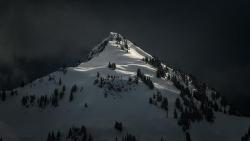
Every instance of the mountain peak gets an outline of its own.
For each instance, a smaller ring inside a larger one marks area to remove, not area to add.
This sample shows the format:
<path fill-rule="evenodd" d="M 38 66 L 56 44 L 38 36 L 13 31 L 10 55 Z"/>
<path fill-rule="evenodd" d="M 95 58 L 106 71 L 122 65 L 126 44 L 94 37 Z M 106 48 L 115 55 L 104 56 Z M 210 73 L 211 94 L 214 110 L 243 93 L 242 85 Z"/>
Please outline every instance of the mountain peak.
<path fill-rule="evenodd" d="M 121 35 L 117 33 L 113 32 L 110 32 L 109 36 L 107 37 L 98 44 L 92 49 L 88 55 L 88 60 L 92 59 L 93 57 L 98 55 L 98 54 L 104 50 L 109 41 L 112 41 L 118 39 L 116 38 L 121 36 Z"/>
<path fill-rule="evenodd" d="M 109 36 L 107 37 L 94 47 L 90 52 L 88 56 L 88 60 L 92 59 L 93 57 L 97 56 L 105 49 L 108 44 L 113 47 L 120 47 L 122 49 L 128 48 L 128 44 L 128 40 L 124 38 L 121 34 L 114 32 L 110 32 Z M 112 44 L 110 44 L 108 43 L 112 42 Z M 129 41 L 131 44 L 132 42 Z"/>
<path fill-rule="evenodd" d="M 110 37 L 112 37 L 112 39 L 116 39 L 118 37 L 122 38 L 124 37 L 120 34 L 115 32 L 110 32 Z"/>
<path fill-rule="evenodd" d="M 158 141 L 166 138 L 176 141 L 184 140 L 185 136 L 190 141 L 191 139 L 204 141 L 219 140 L 235 141 L 243 135 L 243 140 L 250 137 L 248 128 L 249 118 L 245 118 L 233 116 L 235 112 L 220 94 L 205 85 L 187 74 L 176 69 L 168 67 L 158 59 L 153 57 L 128 40 L 118 33 L 111 32 L 108 37 L 96 46 L 89 54 L 89 61 L 82 63 L 78 66 L 61 69 L 11 91 L 0 91 L 0 109 L 1 113 L 0 120 L 0 140 L 30 140 L 34 141 L 49 140 L 55 140 L 54 131 L 57 131 L 56 139 L 65 140 L 93 140 L 97 141 L 110 140 L 130 140 L 133 134 L 133 140 L 150 141 Z"/>
<path fill-rule="evenodd" d="M 132 59 L 141 60 L 146 57 L 151 58 L 152 58 L 152 56 L 144 51 L 133 43 L 120 34 L 119 33 L 111 32 L 110 32 L 109 36 L 103 40 L 96 46 L 91 50 L 88 56 L 88 60 L 95 58 L 95 60 L 99 60 L 99 62 L 105 62 L 110 61 L 121 62 L 125 61 L 125 62 Z"/>

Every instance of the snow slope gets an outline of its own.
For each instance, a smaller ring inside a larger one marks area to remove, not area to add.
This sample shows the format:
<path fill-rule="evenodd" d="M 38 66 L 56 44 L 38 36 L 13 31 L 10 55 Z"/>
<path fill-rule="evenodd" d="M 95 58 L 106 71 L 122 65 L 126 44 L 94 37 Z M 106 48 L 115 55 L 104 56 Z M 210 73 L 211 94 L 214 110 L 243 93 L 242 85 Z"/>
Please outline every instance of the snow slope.
<path fill-rule="evenodd" d="M 176 98 L 179 97 L 180 91 L 173 84 L 173 82 L 164 78 L 156 78 L 156 69 L 142 60 L 144 57 L 153 57 L 142 50 L 131 42 L 123 40 L 118 44 L 116 37 L 124 38 L 119 34 L 111 32 L 109 36 L 92 50 L 89 56 L 89 61 L 80 64 L 79 66 L 67 68 L 65 73 L 59 70 L 24 86 L 15 89 L 19 94 L 11 97 L 8 91 L 6 101 L 0 103 L 0 136 L 5 141 L 45 141 L 49 132 L 53 130 L 60 130 L 66 134 L 66 130 L 73 125 L 85 125 L 89 131 L 93 134 L 95 141 L 109 141 L 114 140 L 117 135 L 118 140 L 127 133 L 134 134 L 139 141 L 160 141 L 162 137 L 167 140 L 176 141 L 185 141 L 185 135 L 181 128 L 177 123 L 177 120 L 173 118 L 174 107 Z M 216 118 L 213 124 L 204 121 L 198 122 L 193 124 L 190 130 L 192 141 L 222 141 L 233 141 L 240 140 L 241 136 L 248 130 L 249 118 L 240 117 L 227 115 L 220 112 L 215 112 Z M 35 105 L 27 108 L 21 104 L 22 97 L 26 95 L 36 95 L 36 97 L 44 95 L 52 95 L 55 88 L 61 91 L 62 85 L 66 86 L 65 97 L 59 101 L 58 107 L 49 106 L 43 109 Z M 109 75 L 120 76 L 117 81 L 117 85 L 125 85 L 124 91 L 118 92 L 110 92 L 93 84 L 97 77 L 97 72 L 104 78 Z M 151 90 L 141 81 L 137 84 L 127 85 L 128 77 L 135 78 L 138 67 L 147 76 L 149 76 L 154 84 L 155 88 Z M 165 111 L 160 108 L 149 103 L 149 98 L 159 91 L 164 96 L 168 98 L 169 108 L 168 117 Z M 70 89 L 73 85 L 77 85 L 78 89 L 74 96 L 74 100 L 69 102 Z M 124 131 L 120 132 L 114 129 L 114 125 L 115 121 L 121 121 L 124 127 Z M 107 67 L 109 62 L 116 63 L 116 69 L 114 70 Z M 121 49 L 126 43 L 129 48 L 128 52 Z M 190 85 L 189 89 L 193 89 L 193 85 Z M 58 85 L 61 78 L 62 84 Z M 89 107 L 84 107 L 86 102 Z M 109 94 L 105 98 L 105 93 Z M 168 75 L 176 75 L 172 73 Z M 48 81 L 49 77 L 52 80 Z"/>

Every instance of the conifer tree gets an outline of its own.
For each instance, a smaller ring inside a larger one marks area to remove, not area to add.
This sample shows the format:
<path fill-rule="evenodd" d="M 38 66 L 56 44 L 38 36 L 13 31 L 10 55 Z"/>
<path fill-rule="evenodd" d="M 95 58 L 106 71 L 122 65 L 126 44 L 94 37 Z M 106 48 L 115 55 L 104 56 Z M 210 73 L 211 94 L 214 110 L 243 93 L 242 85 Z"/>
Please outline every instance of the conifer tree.
<path fill-rule="evenodd" d="M 62 82 L 61 77 L 59 80 L 59 84 L 61 87 Z"/>
<path fill-rule="evenodd" d="M 4 101 L 6 100 L 6 92 L 4 90 L 1 95 L 1 100 Z"/>
<path fill-rule="evenodd" d="M 51 141 L 51 136 L 50 131 L 47 138 L 47 141 Z"/>
<path fill-rule="evenodd" d="M 61 135 L 60 131 L 58 131 L 56 136 L 56 140 L 59 141 L 61 141 Z"/>
<path fill-rule="evenodd" d="M 178 115 L 176 109 L 174 111 L 174 119 L 177 119 L 178 117 Z"/>
<path fill-rule="evenodd" d="M 150 102 L 148 103 L 153 104 L 153 100 L 150 96 L 149 101 Z"/>
<path fill-rule="evenodd" d="M 66 91 L 66 87 L 67 86 L 63 85 L 62 90 L 64 93 Z"/>
<path fill-rule="evenodd" d="M 123 129 L 123 127 L 122 122 L 117 122 L 116 120 L 114 127 L 115 129 L 121 132 Z"/>
<path fill-rule="evenodd" d="M 93 137 L 90 133 L 89 135 L 89 137 L 88 141 L 93 141 Z"/>
<path fill-rule="evenodd" d="M 64 92 L 62 90 L 59 95 L 59 96 L 61 100 L 64 96 Z"/>
<path fill-rule="evenodd" d="M 177 109 L 180 109 L 181 107 L 180 99 L 178 97 L 175 102 L 175 105 Z"/>
<path fill-rule="evenodd" d="M 74 98 L 73 93 L 70 93 L 69 102 L 73 101 Z"/>
<path fill-rule="evenodd" d="M 68 133 L 67 138 L 71 138 L 72 136 L 72 128 L 70 128 Z"/>
<path fill-rule="evenodd" d="M 186 141 L 191 141 L 191 137 L 189 133 L 190 132 L 186 132 Z"/>

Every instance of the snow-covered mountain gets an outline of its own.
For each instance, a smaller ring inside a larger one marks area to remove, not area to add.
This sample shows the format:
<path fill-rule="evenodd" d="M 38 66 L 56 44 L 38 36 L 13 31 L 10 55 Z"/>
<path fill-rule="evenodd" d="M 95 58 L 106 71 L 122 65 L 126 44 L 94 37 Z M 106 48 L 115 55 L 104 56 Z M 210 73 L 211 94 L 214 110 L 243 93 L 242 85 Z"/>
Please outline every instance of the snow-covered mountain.
<path fill-rule="evenodd" d="M 240 140 L 243 135 L 248 132 L 249 122 L 249 118 L 237 116 L 237 111 L 233 110 L 223 97 L 216 91 L 208 88 L 205 84 L 198 82 L 195 78 L 180 71 L 169 67 L 162 63 L 159 59 L 152 56 L 119 34 L 111 32 L 110 35 L 94 48 L 90 53 L 88 57 L 89 60 L 80 64 L 76 67 L 62 68 L 57 71 L 11 91 L 0 91 L 0 141 L 57 141 L 61 140 L 102 141 L 132 141 L 136 140 L 141 141 L 183 141 L 191 139 L 193 141 L 235 141 Z"/>

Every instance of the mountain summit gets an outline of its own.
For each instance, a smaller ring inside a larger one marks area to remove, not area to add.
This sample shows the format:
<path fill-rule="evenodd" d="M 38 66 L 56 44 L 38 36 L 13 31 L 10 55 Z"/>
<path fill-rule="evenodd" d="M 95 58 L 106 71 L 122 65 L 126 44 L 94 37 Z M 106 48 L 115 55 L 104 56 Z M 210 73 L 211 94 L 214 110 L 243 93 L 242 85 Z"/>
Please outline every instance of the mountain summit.
<path fill-rule="evenodd" d="M 125 38 L 120 34 L 112 32 L 109 33 L 111 34 L 95 47 L 92 50 L 89 54 L 88 57 L 89 61 L 92 57 L 96 56 L 106 48 L 114 48 L 112 47 L 119 48 L 121 50 L 126 51 L 128 54 L 128 51 L 131 47 L 134 51 L 131 53 L 141 53 L 141 55 L 136 57 L 151 57 L 153 57 L 142 50 L 138 47 L 136 46 L 130 41 Z M 111 56 L 114 55 L 112 51 L 110 50 L 108 50 L 112 52 L 109 52 Z M 121 55 L 121 54 L 122 53 L 118 54 Z M 133 55 L 137 55 L 135 54 L 134 54 Z M 133 56 L 135 57 L 137 56 Z"/>
<path fill-rule="evenodd" d="M 241 117 L 239 113 L 231 107 L 226 100 L 216 91 L 210 88 L 193 77 L 177 69 L 169 67 L 164 64 L 156 57 L 150 55 L 121 35 L 117 33 L 111 32 L 109 36 L 91 50 L 88 56 L 88 61 L 82 63 L 75 67 L 62 68 L 55 72 L 12 90 L 12 91 L 0 91 L 0 110 L 1 114 L 0 119 L 0 140 L 7 141 L 23 140 L 28 141 L 125 141 L 208 141 L 226 140 L 227 141 L 244 140 L 248 139 L 250 131 L 248 128 L 249 118 Z"/>

